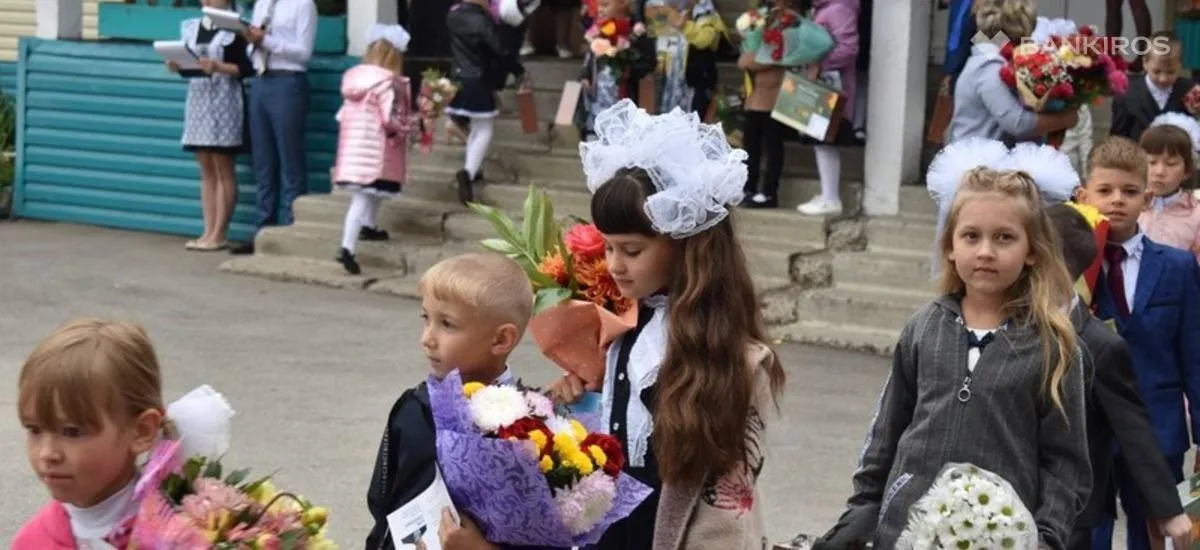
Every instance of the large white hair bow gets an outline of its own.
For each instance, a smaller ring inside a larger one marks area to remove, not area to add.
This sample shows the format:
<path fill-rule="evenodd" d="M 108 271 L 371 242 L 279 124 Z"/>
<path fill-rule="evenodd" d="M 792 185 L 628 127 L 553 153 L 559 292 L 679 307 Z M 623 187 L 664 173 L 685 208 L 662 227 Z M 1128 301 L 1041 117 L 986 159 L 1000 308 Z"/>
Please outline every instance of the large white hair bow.
<path fill-rule="evenodd" d="M 1078 29 L 1076 23 L 1071 20 L 1063 18 L 1056 18 L 1052 19 L 1044 17 L 1038 17 L 1035 28 L 1030 37 L 1036 44 L 1044 44 L 1048 42 L 1051 36 L 1058 36 L 1065 37 L 1076 33 Z"/>
<path fill-rule="evenodd" d="M 231 419 L 235 412 L 223 396 L 207 384 L 193 390 L 168 406 L 167 417 L 175 425 L 182 447 L 183 457 L 201 456 L 216 459 L 228 451 L 231 438 Z"/>
<path fill-rule="evenodd" d="M 714 226 L 729 214 L 729 207 L 741 202 L 747 176 L 746 151 L 730 147 L 720 124 L 703 124 L 696 113 L 685 113 L 677 108 L 668 113 L 651 116 L 628 99 L 624 99 L 598 114 L 594 124 L 597 140 L 580 144 L 580 154 L 588 188 L 593 193 L 621 169 L 637 167 L 646 171 L 658 192 L 648 197 L 644 209 L 655 230 L 678 239 L 694 235 Z"/>
<path fill-rule="evenodd" d="M 400 52 L 406 52 L 411 36 L 402 26 L 395 24 L 387 25 L 389 24 L 375 23 L 368 32 L 367 39 L 367 43 L 370 44 L 380 40 L 386 40 Z"/>
<path fill-rule="evenodd" d="M 541 0 L 497 0 L 492 1 L 493 10 L 498 18 L 507 25 L 515 27 L 521 25 L 541 4 Z"/>
<path fill-rule="evenodd" d="M 1151 127 L 1167 125 L 1174 126 L 1184 130 L 1190 138 L 1194 155 L 1200 155 L 1200 125 L 1195 118 L 1181 113 L 1173 112 L 1169 112 L 1160 115 L 1152 121 Z"/>

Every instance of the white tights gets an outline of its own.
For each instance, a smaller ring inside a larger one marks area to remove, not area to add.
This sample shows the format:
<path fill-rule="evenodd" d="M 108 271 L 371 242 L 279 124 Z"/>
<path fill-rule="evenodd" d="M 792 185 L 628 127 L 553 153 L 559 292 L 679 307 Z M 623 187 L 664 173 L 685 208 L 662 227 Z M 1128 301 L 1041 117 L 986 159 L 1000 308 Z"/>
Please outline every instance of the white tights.
<path fill-rule="evenodd" d="M 383 197 L 373 195 L 360 191 L 355 191 L 351 197 L 351 201 L 346 214 L 342 243 L 342 247 L 353 254 L 362 227 L 376 227 L 376 216 L 382 203 Z"/>
<path fill-rule="evenodd" d="M 840 201 L 840 195 L 839 190 L 841 170 L 841 159 L 839 149 L 835 147 L 825 146 L 815 146 L 814 150 L 821 186 L 821 197 L 827 201 Z"/>
<path fill-rule="evenodd" d="M 464 168 L 472 179 L 476 177 L 489 148 L 493 133 L 494 118 L 470 118 L 470 129 L 466 141 L 466 156 L 464 164 Z"/>

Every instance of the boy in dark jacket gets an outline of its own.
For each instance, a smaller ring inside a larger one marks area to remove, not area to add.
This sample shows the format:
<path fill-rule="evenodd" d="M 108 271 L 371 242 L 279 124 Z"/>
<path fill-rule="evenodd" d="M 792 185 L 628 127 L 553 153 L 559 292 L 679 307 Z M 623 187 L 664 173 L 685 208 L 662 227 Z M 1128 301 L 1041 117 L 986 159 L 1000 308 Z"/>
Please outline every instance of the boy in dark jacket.
<path fill-rule="evenodd" d="M 1122 448 L 1137 451 L 1123 455 L 1126 465 L 1135 481 L 1148 517 L 1154 518 L 1165 535 L 1174 537 L 1175 548 L 1185 548 L 1191 522 L 1180 504 L 1174 478 L 1160 449 L 1144 403 L 1139 394 L 1128 345 L 1116 332 L 1092 316 L 1086 305 L 1076 298 L 1071 311 L 1071 319 L 1078 335 L 1088 383 L 1087 420 L 1088 441 L 1093 473 L 1093 489 L 1089 501 L 1076 521 L 1074 533 L 1068 546 L 1069 550 L 1088 550 L 1092 548 L 1092 530 L 1102 516 L 1115 516 L 1115 487 L 1113 483 L 1114 456 L 1112 452 L 1114 439 Z M 1060 204 L 1048 208 L 1049 217 L 1059 233 L 1065 262 L 1072 278 L 1077 280 L 1100 253 L 1093 232 L 1084 216 L 1070 206 Z"/>
<path fill-rule="evenodd" d="M 522 268 L 510 259 L 494 253 L 472 253 L 445 259 L 429 269 L 419 281 L 424 327 L 420 342 L 434 376 L 442 377 L 457 367 L 465 382 L 512 384 L 517 381 L 507 368 L 507 358 L 519 342 L 532 314 L 533 295 L 530 284 Z M 437 471 L 436 435 L 426 383 L 422 382 L 402 394 L 390 411 L 367 494 L 367 506 L 375 523 L 366 540 L 366 550 L 393 550 L 396 546 L 386 518 L 429 487 Z"/>
<path fill-rule="evenodd" d="M 1151 37 L 1151 52 L 1144 56 L 1145 74 L 1131 76 L 1128 89 L 1124 95 L 1114 98 L 1112 106 L 1112 120 L 1110 134 L 1126 137 L 1136 142 L 1140 140 L 1141 135 L 1159 115 L 1169 112 L 1176 112 L 1191 116 L 1183 104 L 1183 98 L 1193 85 L 1191 80 L 1182 76 L 1182 44 L 1170 31 L 1160 31 Z M 1155 50 L 1164 47 L 1162 51 Z"/>

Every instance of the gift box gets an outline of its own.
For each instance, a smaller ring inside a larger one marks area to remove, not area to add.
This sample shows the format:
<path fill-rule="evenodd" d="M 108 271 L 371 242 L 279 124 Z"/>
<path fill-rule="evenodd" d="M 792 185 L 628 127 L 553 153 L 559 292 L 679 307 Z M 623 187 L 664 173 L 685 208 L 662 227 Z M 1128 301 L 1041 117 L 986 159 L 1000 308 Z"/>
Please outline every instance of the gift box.
<path fill-rule="evenodd" d="M 834 139 L 839 126 L 837 122 L 841 117 L 845 102 L 840 90 L 805 77 L 794 71 L 790 71 L 785 74 L 776 103 L 771 113 L 772 118 L 817 140 L 828 142 Z"/>

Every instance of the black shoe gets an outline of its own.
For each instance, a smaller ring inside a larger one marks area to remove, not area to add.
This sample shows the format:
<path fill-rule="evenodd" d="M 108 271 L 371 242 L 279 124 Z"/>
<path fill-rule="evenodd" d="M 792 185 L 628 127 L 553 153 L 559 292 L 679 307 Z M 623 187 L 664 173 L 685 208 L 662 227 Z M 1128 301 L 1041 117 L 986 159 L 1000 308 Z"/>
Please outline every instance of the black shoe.
<path fill-rule="evenodd" d="M 470 202 L 473 202 L 473 196 L 472 181 L 470 176 L 466 170 L 459 170 L 456 174 L 456 181 L 459 201 L 464 205 Z"/>
<path fill-rule="evenodd" d="M 474 178 L 472 179 L 472 183 L 476 183 L 482 181 L 484 178 L 482 170 L 479 170 L 476 174 Z"/>
<path fill-rule="evenodd" d="M 746 208 L 755 209 L 763 209 L 778 208 L 778 202 L 776 197 L 769 197 L 759 200 L 754 200 L 758 197 L 752 197 L 751 199 L 744 202 L 743 204 Z"/>
<path fill-rule="evenodd" d="M 365 241 L 386 241 L 390 239 L 389 233 L 385 230 L 372 227 L 367 227 L 365 226 L 360 229 L 359 239 Z"/>
<path fill-rule="evenodd" d="M 253 242 L 246 243 L 241 243 L 237 245 L 230 248 L 230 254 L 235 255 L 252 255 L 255 251 L 255 247 Z"/>
<path fill-rule="evenodd" d="M 337 259 L 343 266 L 347 272 L 353 275 L 358 275 L 361 273 L 361 269 L 355 258 L 354 254 L 349 251 L 345 248 L 340 248 L 340 255 Z"/>

